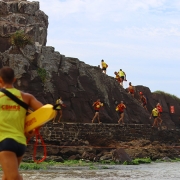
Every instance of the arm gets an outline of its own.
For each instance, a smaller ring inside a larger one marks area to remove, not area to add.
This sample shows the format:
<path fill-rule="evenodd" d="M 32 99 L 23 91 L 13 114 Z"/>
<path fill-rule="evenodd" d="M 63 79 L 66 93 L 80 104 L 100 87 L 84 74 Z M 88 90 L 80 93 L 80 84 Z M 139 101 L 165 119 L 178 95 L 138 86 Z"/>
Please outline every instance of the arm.
<path fill-rule="evenodd" d="M 28 104 L 33 110 L 36 110 L 43 106 L 43 104 L 35 98 L 32 94 L 26 93 L 21 93 L 22 97 L 24 102 Z"/>
<path fill-rule="evenodd" d="M 124 71 L 124 75 L 126 81 L 126 73 Z"/>
<path fill-rule="evenodd" d="M 29 94 L 29 106 L 33 108 L 35 110 L 36 110 L 43 106 L 43 104 L 39 101 L 32 95 Z"/>
<path fill-rule="evenodd" d="M 34 110 L 36 110 L 43 106 L 43 104 L 39 101 L 32 95 L 27 93 L 23 93 L 21 92 L 22 97 L 25 103 L 26 103 Z M 28 138 L 33 137 L 35 134 L 35 129 L 27 133 L 25 133 L 25 136 Z"/>
<path fill-rule="evenodd" d="M 149 118 L 150 120 L 152 117 L 152 112 Z"/>

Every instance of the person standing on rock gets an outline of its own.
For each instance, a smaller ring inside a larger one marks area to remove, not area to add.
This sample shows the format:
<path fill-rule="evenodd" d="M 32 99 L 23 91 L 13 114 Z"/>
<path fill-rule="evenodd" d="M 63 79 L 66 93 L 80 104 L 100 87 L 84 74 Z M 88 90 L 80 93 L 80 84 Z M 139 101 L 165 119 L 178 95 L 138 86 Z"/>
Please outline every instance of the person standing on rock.
<path fill-rule="evenodd" d="M 152 127 L 158 127 L 159 113 L 158 109 L 156 107 L 154 108 L 153 109 L 151 113 L 150 120 L 153 116 L 154 120 Z"/>
<path fill-rule="evenodd" d="M 123 81 L 127 81 L 126 78 L 126 73 L 124 71 L 123 72 L 121 68 L 120 71 L 118 73 L 120 77 L 122 80 L 121 84 L 123 87 Z"/>
<path fill-rule="evenodd" d="M 159 113 L 159 117 L 158 119 L 159 121 L 158 123 L 161 127 L 162 121 L 161 115 L 163 111 L 162 107 L 160 103 L 157 103 L 156 108 L 157 108 Z"/>
<path fill-rule="evenodd" d="M 144 109 L 148 111 L 146 104 L 147 106 L 147 100 L 145 96 L 144 96 L 142 92 L 139 92 L 140 96 L 140 103 L 141 101 L 143 108 L 144 106 Z"/>
<path fill-rule="evenodd" d="M 129 82 L 128 92 L 132 95 L 133 98 L 134 96 L 135 91 L 134 87 L 133 87 L 131 82 Z"/>
<path fill-rule="evenodd" d="M 118 122 L 120 125 L 121 123 L 124 124 L 124 109 L 126 109 L 126 107 L 124 103 L 123 102 L 122 100 L 121 103 L 116 106 L 116 111 L 118 111 L 120 116 L 120 120 L 119 118 Z"/>
<path fill-rule="evenodd" d="M 100 99 L 96 99 L 98 100 L 92 104 L 94 105 L 92 105 L 94 108 L 95 114 L 92 120 L 92 123 L 94 123 L 94 120 L 97 118 L 100 125 L 101 121 L 100 123 L 99 111 L 100 109 L 103 105 L 104 104 L 100 102 Z"/>
<path fill-rule="evenodd" d="M 103 59 L 101 60 L 102 72 L 106 74 L 106 70 L 108 66 L 104 61 Z"/>
<path fill-rule="evenodd" d="M 27 144 L 26 141 L 26 136 L 30 137 L 34 135 L 34 131 L 24 134 L 25 119 L 27 110 L 24 106 L 24 108 L 10 98 L 2 92 L 0 92 L 0 163 L 3 171 L 3 175 L 2 180 L 20 180 L 24 179 L 20 175 L 18 169 L 20 164 L 22 160 L 23 154 L 25 153 Z M 35 111 L 40 108 L 44 105 L 36 99 L 33 95 L 19 91 L 19 90 L 15 89 L 13 85 L 15 81 L 15 77 L 13 68 L 8 67 L 4 67 L 0 69 L 0 88 L 2 88 L 14 95 L 22 101 Z"/>
<path fill-rule="evenodd" d="M 58 122 L 59 124 L 62 117 L 62 106 L 65 107 L 67 107 L 63 104 L 62 97 L 59 97 L 56 101 L 56 105 L 58 105 L 60 106 L 57 106 L 56 111 L 56 115 L 53 120 L 53 123 L 55 123 L 56 118 L 58 113 L 59 113 L 59 117 Z"/>

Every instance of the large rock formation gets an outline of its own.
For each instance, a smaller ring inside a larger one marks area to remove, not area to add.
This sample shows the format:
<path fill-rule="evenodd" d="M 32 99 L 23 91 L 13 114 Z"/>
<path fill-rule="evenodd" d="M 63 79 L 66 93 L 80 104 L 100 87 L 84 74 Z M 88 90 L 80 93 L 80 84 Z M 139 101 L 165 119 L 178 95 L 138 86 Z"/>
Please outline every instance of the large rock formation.
<path fill-rule="evenodd" d="M 33 41 L 33 42 L 37 42 L 45 47 L 46 43 L 47 33 L 48 22 L 48 18 L 46 14 L 40 10 L 39 9 L 39 2 L 35 1 L 31 2 L 27 1 L 7 0 L 2 0 L 4 1 L 0 1 L 0 52 L 4 52 L 6 50 L 10 48 L 10 35 L 18 30 L 23 30 L 30 36 Z"/>
<path fill-rule="evenodd" d="M 148 87 L 136 86 L 136 94 L 134 98 L 129 94 L 116 82 L 114 78 L 104 74 L 101 72 L 100 68 L 88 65 L 75 58 L 66 57 L 58 52 L 54 51 L 54 48 L 45 46 L 46 44 L 48 22 L 47 15 L 40 11 L 38 2 L 19 1 L 11 1 L 6 0 L 0 1 L 0 67 L 9 66 L 14 69 L 17 79 L 17 81 L 14 86 L 22 90 L 33 94 L 44 103 L 50 103 L 54 104 L 58 96 L 62 96 L 62 98 L 67 107 L 63 109 L 63 117 L 62 121 L 67 122 L 91 122 L 94 112 L 92 105 L 93 101 L 100 98 L 104 105 L 100 112 L 100 117 L 103 123 L 117 123 L 119 116 L 115 109 L 117 102 L 123 100 L 127 107 L 125 114 L 125 123 L 141 123 L 145 124 L 152 123 L 152 120 L 149 120 L 149 113 L 143 109 L 138 100 L 138 91 L 143 91 L 148 99 L 148 110 L 150 112 L 157 102 L 160 102 L 163 106 L 164 112 L 163 116 L 164 124 L 171 127 L 179 124 L 180 111 L 180 100 L 174 98 L 168 95 L 151 93 Z M 9 38 L 11 34 L 20 29 L 22 29 L 32 38 L 35 43 L 32 45 L 27 45 L 21 52 L 13 50 L 9 42 Z M 175 114 L 170 114 L 169 108 L 173 104 L 175 108 Z"/>

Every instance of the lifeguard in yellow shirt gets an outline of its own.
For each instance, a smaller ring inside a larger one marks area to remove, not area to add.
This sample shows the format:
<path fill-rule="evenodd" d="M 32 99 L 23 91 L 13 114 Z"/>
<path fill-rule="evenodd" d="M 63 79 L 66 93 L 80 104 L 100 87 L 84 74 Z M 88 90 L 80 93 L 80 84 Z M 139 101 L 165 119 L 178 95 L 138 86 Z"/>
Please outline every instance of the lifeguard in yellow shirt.
<path fill-rule="evenodd" d="M 102 72 L 106 74 L 106 70 L 108 66 L 104 61 L 103 59 L 101 60 Z"/>
<path fill-rule="evenodd" d="M 20 180 L 24 179 L 20 175 L 18 169 L 24 153 L 26 149 L 26 137 L 24 133 L 25 119 L 27 110 L 22 107 L 3 93 L 4 92 L 0 92 L 0 162 L 3 172 L 3 180 Z M 20 91 L 13 87 L 13 83 L 15 82 L 15 77 L 13 69 L 9 67 L 4 67 L 0 69 L 0 87 L 5 89 L 17 97 L 25 103 L 34 110 L 36 110 L 43 106 L 42 103 L 37 100 L 33 95 L 26 93 Z M 28 133 L 28 135 L 32 135 L 34 133 Z"/>
<path fill-rule="evenodd" d="M 118 73 L 120 77 L 122 80 L 121 84 L 123 87 L 123 81 L 127 81 L 126 78 L 126 73 L 124 71 L 123 72 L 121 68 L 120 71 Z"/>

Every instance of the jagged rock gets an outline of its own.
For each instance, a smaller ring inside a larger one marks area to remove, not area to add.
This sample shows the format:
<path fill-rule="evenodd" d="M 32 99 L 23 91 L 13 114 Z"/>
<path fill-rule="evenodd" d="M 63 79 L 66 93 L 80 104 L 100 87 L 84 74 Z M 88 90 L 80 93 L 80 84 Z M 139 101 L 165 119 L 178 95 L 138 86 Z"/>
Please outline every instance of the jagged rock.
<path fill-rule="evenodd" d="M 24 32 L 30 36 L 33 41 L 33 42 L 37 42 L 42 45 L 46 45 L 47 37 L 48 17 L 45 13 L 40 10 L 39 9 L 39 2 L 35 1 L 31 2 L 27 1 L 11 1 L 4 0 L 0 1 L 0 52 L 4 52 L 9 49 L 11 45 L 10 42 L 10 35 L 17 31 L 18 30 L 24 30 Z"/>
<path fill-rule="evenodd" d="M 100 157 L 101 162 L 102 161 L 104 160 L 108 160 L 112 159 L 112 154 L 108 153 L 110 154 L 105 154 L 105 155 Z"/>
<path fill-rule="evenodd" d="M 73 155 L 68 158 L 68 160 L 80 160 L 81 158 L 82 157 L 78 154 L 74 155 Z"/>
<path fill-rule="evenodd" d="M 112 151 L 112 160 L 117 162 L 121 162 L 124 163 L 125 161 L 129 162 L 133 161 L 132 160 L 128 154 L 126 153 L 124 149 L 116 149 Z"/>

